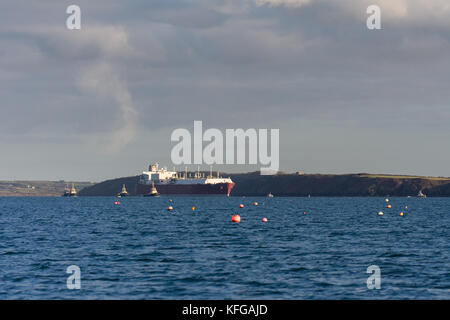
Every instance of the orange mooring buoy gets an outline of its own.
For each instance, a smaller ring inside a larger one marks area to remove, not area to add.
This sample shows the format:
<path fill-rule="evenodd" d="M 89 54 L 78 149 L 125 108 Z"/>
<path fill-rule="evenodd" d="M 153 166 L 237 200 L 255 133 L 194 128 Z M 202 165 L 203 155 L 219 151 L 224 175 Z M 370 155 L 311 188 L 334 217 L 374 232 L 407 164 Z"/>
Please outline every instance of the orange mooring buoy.
<path fill-rule="evenodd" d="M 236 214 L 232 216 L 232 222 L 239 223 L 241 220 L 240 216 Z"/>
<path fill-rule="evenodd" d="M 268 220 L 268 219 L 264 217 L 263 219 L 262 217 L 262 222 L 267 222 Z"/>
<path fill-rule="evenodd" d="M 391 208 L 392 207 L 389 203 L 386 207 L 387 208 Z"/>
<path fill-rule="evenodd" d="M 258 202 L 254 202 L 253 205 L 256 206 L 258 205 Z"/>

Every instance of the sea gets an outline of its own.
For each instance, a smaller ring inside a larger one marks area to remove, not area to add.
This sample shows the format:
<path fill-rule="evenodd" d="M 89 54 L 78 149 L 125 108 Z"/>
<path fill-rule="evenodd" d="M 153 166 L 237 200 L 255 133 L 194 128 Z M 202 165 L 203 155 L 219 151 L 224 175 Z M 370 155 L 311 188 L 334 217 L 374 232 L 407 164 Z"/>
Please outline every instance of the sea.
<path fill-rule="evenodd" d="M 198 197 L 162 196 L 158 198 L 129 197 L 125 198 L 105 197 L 58 197 L 0 198 L 0 299 L 281 299 L 450 299 L 450 199 L 393 197 L 388 199 L 366 197 L 230 197 L 220 196 Z M 240 223 L 231 222 L 234 214 L 240 215 Z"/>

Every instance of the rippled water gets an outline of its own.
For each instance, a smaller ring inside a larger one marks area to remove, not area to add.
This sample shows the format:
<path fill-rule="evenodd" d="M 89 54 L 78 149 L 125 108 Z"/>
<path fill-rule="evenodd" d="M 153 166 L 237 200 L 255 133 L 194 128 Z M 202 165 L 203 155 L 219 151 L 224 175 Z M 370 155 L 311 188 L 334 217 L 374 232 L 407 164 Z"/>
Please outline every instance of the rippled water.
<path fill-rule="evenodd" d="M 450 248 L 449 243 L 450 199 L 438 198 L 391 198 L 392 209 L 387 209 L 383 198 L 302 198 L 174 197 L 171 204 L 168 197 L 154 198 L 122 198 L 119 205 L 114 205 L 115 198 L 100 197 L 96 198 L 0 198 L 0 299 L 7 299 L 225 299 L 450 299 Z M 81 290 L 69 290 L 66 286 L 66 267 L 77 264 L 81 270 Z M 381 269 L 381 290 L 369 290 L 366 285 L 367 277 L 366 270 L 369 265 L 378 265 Z M 231 223 L 231 217 L 235 213 L 241 214 L 241 224 Z M 174 211 L 167 211 L 168 205 L 173 205 Z M 376 215 L 381 209 L 385 212 L 384 216 Z M 269 218 L 267 223 L 260 222 L 263 217 Z M 406 216 L 400 217 L 399 211 L 404 211 Z M 242 209 L 237 208 L 240 203 L 246 206 Z M 258 200 L 259 206 L 251 205 Z"/>

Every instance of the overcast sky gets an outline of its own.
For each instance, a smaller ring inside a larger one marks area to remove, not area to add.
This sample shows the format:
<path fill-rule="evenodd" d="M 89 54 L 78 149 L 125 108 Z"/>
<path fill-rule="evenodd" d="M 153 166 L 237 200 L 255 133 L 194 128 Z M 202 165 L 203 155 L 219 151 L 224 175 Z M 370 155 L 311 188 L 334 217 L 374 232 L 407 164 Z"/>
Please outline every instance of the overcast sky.
<path fill-rule="evenodd" d="M 266 0 L 49 1 L 10 0 L 0 2 L 0 179 L 54 179 L 99 181 L 108 178 L 138 174 L 153 161 L 170 166 L 171 132 L 178 127 L 192 130 L 194 120 L 202 120 L 206 128 L 280 128 L 280 169 L 286 171 L 302 170 L 308 173 L 389 173 L 450 176 L 450 2 L 446 0 Z M 371 31 L 366 28 L 366 7 L 377 3 L 382 9 L 382 29 Z M 66 30 L 66 7 L 74 3 L 81 7 L 81 30 Z M 250 171 L 256 168 L 249 166 L 220 166 L 221 171 Z"/>

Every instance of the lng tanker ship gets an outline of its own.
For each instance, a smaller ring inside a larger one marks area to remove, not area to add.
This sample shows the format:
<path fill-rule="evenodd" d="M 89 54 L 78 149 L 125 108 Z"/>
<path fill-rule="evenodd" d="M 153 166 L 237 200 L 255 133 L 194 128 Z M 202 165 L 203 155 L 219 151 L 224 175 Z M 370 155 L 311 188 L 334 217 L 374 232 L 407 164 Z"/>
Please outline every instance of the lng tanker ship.
<path fill-rule="evenodd" d="M 175 171 L 169 171 L 165 168 L 159 169 L 157 164 L 153 164 L 149 166 L 149 171 L 144 171 L 141 176 L 136 186 L 136 195 L 147 195 L 151 193 L 152 187 L 156 189 L 159 194 L 177 194 L 192 195 L 209 194 L 213 195 L 221 194 L 229 196 L 231 191 L 235 184 L 230 178 L 224 178 L 220 177 L 218 172 L 216 177 L 212 177 L 212 170 L 208 176 L 207 176 L 199 171 L 190 174 L 186 171 L 183 173 L 179 173 Z"/>

